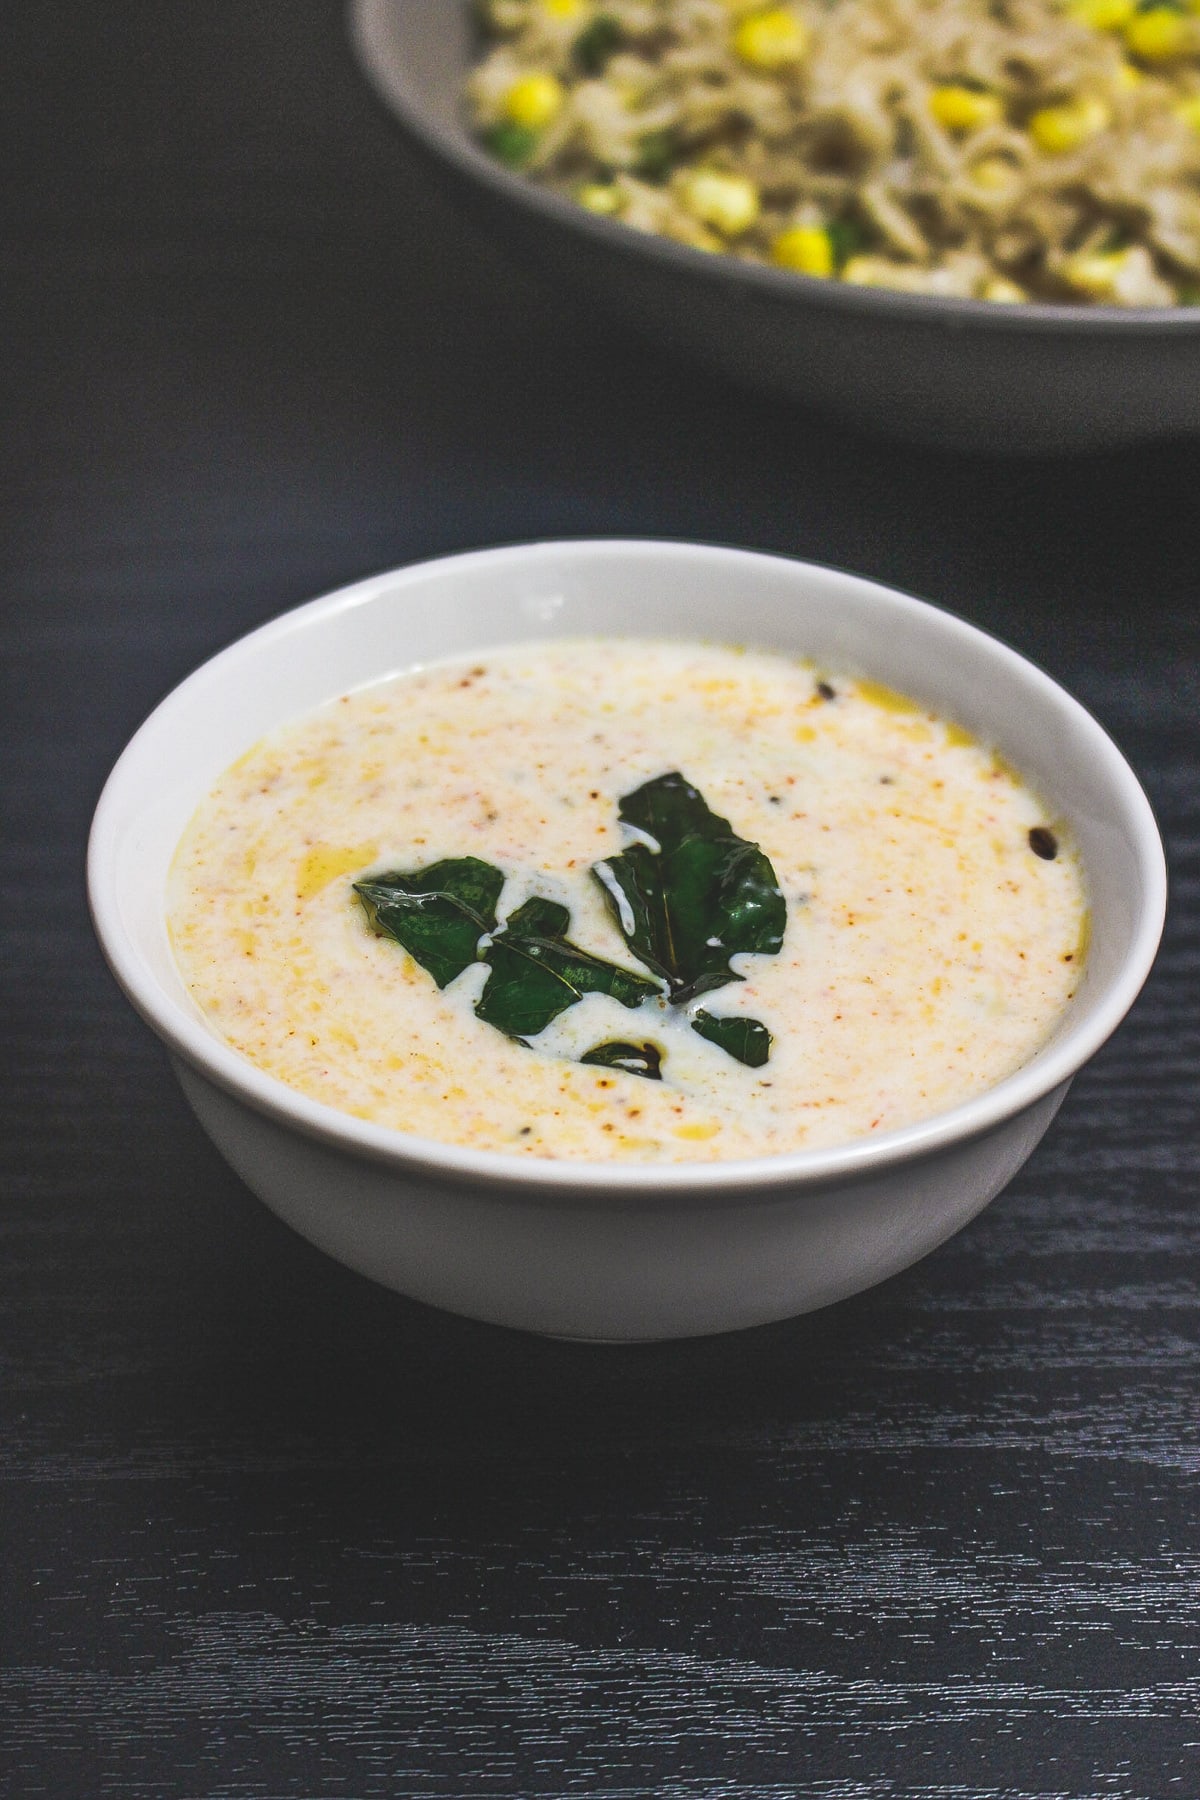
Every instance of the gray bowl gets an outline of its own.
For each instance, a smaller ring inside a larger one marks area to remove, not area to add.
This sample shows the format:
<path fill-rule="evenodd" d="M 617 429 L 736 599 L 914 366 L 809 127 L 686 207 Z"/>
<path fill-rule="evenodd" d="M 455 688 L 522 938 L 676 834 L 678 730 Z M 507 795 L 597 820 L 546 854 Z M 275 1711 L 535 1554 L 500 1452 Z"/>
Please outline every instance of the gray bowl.
<path fill-rule="evenodd" d="M 368 79 L 412 140 L 456 191 L 532 265 L 579 291 L 640 333 L 749 384 L 903 440 L 1011 454 L 1076 450 L 1200 431 L 1200 308 L 1136 309 L 1011 305 L 900 294 L 809 278 L 699 252 L 590 214 L 502 169 L 475 145 L 464 122 L 459 96 L 472 56 L 472 30 L 465 0 L 350 0 L 351 39 Z"/>

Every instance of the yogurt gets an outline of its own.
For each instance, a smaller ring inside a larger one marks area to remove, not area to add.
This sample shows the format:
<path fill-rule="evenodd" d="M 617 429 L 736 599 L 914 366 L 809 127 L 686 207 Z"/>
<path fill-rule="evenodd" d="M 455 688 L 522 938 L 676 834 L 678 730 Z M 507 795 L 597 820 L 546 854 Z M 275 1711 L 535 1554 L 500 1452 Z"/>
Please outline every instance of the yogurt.
<path fill-rule="evenodd" d="M 661 1161 L 769 1156 L 866 1138 L 944 1111 L 1002 1080 L 1034 1055 L 1064 1018 L 1082 975 L 1088 925 L 1084 877 L 1067 828 L 992 747 L 877 682 L 781 655 L 711 644 L 605 639 L 519 645 L 417 670 L 348 695 L 259 743 L 223 775 L 191 821 L 174 859 L 167 902 L 172 944 L 187 986 L 213 1030 L 262 1068 L 320 1102 L 402 1132 L 520 1156 Z M 488 969 L 474 962 L 443 989 L 395 940 L 373 934 L 353 882 L 471 855 L 504 871 L 499 923 L 532 895 L 567 906 L 573 944 L 643 977 L 593 867 L 630 846 L 617 814 L 621 797 L 669 771 L 681 771 L 714 811 L 769 857 L 787 906 L 779 953 L 734 957 L 739 980 L 703 998 L 711 1012 L 760 1020 L 772 1035 L 769 1061 L 749 1068 L 691 1030 L 687 1012 L 655 997 L 633 1010 L 593 993 L 523 1044 L 474 1016 Z M 661 1053 L 661 1080 L 577 1060 L 601 1040 L 652 1041 Z"/>

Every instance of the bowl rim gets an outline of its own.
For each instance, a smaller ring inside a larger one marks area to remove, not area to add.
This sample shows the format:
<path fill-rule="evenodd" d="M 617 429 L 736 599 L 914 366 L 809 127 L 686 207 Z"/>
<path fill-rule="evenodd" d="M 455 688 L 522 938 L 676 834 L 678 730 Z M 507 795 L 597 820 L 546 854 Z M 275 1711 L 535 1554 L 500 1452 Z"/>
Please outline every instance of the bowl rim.
<path fill-rule="evenodd" d="M 592 213 L 504 168 L 476 145 L 464 128 L 461 135 L 446 130 L 411 100 L 395 77 L 386 51 L 388 20 L 398 10 L 399 0 L 348 0 L 347 31 L 357 62 L 384 109 L 437 159 L 449 163 L 463 176 L 561 229 L 575 230 L 626 258 L 659 263 L 703 282 L 753 288 L 821 310 L 893 317 L 952 328 L 973 328 L 1005 334 L 1133 336 L 1200 333 L 1200 306 L 1132 307 L 1070 305 L 1035 301 L 1006 306 L 968 297 L 910 294 L 806 276 L 766 265 L 703 252 L 652 233 L 634 231 L 614 220 Z"/>
<path fill-rule="evenodd" d="M 1148 799 L 1125 757 L 1093 715 L 1043 669 L 997 638 L 938 605 L 833 566 L 718 543 L 634 537 L 542 539 L 404 563 L 291 608 L 239 637 L 199 665 L 161 699 L 129 740 L 107 778 L 96 806 L 87 847 L 87 892 L 94 928 L 111 971 L 134 1008 L 173 1053 L 211 1084 L 269 1118 L 329 1147 L 444 1183 L 618 1201 L 635 1197 L 749 1197 L 773 1189 L 826 1187 L 869 1177 L 979 1137 L 1038 1104 L 1067 1083 L 1112 1034 L 1138 995 L 1155 959 L 1165 917 L 1167 878 L 1162 840 Z M 146 748 L 189 696 L 220 681 L 223 671 L 318 623 L 395 597 L 433 575 L 573 558 L 590 563 L 631 557 L 720 558 L 733 568 L 753 561 L 787 569 L 800 583 L 813 572 L 871 590 L 889 605 L 937 617 L 940 628 L 1039 685 L 1103 766 L 1117 809 L 1128 822 L 1144 888 L 1142 908 L 1121 962 L 1082 1018 L 1005 1079 L 961 1104 L 899 1129 L 827 1148 L 707 1162 L 647 1163 L 544 1158 L 466 1148 L 355 1118 L 286 1085 L 250 1061 L 164 990 L 125 924 L 119 900 L 118 865 L 123 833 L 135 813 L 128 790 L 141 780 L 138 766 Z"/>

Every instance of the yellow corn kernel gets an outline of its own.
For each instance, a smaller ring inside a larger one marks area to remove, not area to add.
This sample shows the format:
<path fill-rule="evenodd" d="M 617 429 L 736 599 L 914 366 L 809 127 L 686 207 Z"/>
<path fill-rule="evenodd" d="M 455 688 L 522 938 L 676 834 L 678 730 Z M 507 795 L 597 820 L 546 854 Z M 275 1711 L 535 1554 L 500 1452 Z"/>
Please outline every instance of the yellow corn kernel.
<path fill-rule="evenodd" d="M 981 188 L 992 191 L 1004 188 L 1011 184 L 1016 173 L 1015 167 L 1006 157 L 995 156 L 982 159 L 971 167 L 970 173 L 972 181 Z"/>
<path fill-rule="evenodd" d="M 1170 7 L 1156 6 L 1144 12 L 1136 13 L 1124 27 L 1124 40 L 1130 52 L 1144 61 L 1155 62 L 1169 61 L 1188 52 L 1194 45 L 1194 30 L 1188 19 Z"/>
<path fill-rule="evenodd" d="M 771 71 L 784 69 L 802 60 L 808 48 L 808 32 L 802 22 L 787 8 L 780 7 L 756 13 L 744 19 L 734 30 L 732 41 L 735 54 L 743 61 L 753 67 Z"/>
<path fill-rule="evenodd" d="M 1093 136 L 1106 129 L 1112 119 L 1108 106 L 1098 96 L 1084 96 L 1074 101 L 1040 110 L 1031 117 L 1028 128 L 1030 135 L 1039 148 L 1050 154 L 1062 154 L 1073 150 Z"/>
<path fill-rule="evenodd" d="M 995 304 L 1014 304 L 1023 303 L 1027 298 L 1025 291 L 1017 284 L 1003 277 L 997 277 L 988 281 L 981 293 L 981 298 Z"/>
<path fill-rule="evenodd" d="M 1062 265 L 1062 274 L 1072 287 L 1096 296 L 1105 296 L 1113 291 L 1116 280 L 1125 264 L 1128 252 L 1123 251 L 1110 252 L 1096 252 L 1071 258 Z"/>
<path fill-rule="evenodd" d="M 834 256 L 833 245 L 828 232 L 821 226 L 796 226 L 783 231 L 774 240 L 771 247 L 771 260 L 778 266 L 800 274 L 823 278 L 831 276 L 834 270 Z"/>
<path fill-rule="evenodd" d="M 1177 118 L 1196 132 L 1200 134 L 1200 95 L 1193 95 L 1179 103 L 1174 110 Z"/>
<path fill-rule="evenodd" d="M 545 12 L 554 18 L 568 20 L 579 16 L 583 9 L 581 0 L 541 0 Z"/>
<path fill-rule="evenodd" d="M 1003 105 L 998 95 L 955 84 L 948 84 L 933 89 L 928 96 L 928 108 L 933 117 L 944 129 L 957 133 L 964 133 L 997 123 L 1003 118 Z"/>
<path fill-rule="evenodd" d="M 611 215 L 620 211 L 623 204 L 623 198 L 619 189 L 613 184 L 592 183 L 581 186 L 576 193 L 576 201 L 587 210 L 600 215 Z"/>
<path fill-rule="evenodd" d="M 703 223 L 711 226 L 727 238 L 739 236 L 756 222 L 759 211 L 759 194 L 756 184 L 744 177 L 724 174 L 716 171 L 699 170 L 689 173 L 680 185 L 680 198 L 687 211 Z"/>
<path fill-rule="evenodd" d="M 541 130 L 551 122 L 561 109 L 565 99 L 564 88 L 554 76 L 545 72 L 529 74 L 517 80 L 505 95 L 503 106 L 505 117 L 512 123 L 534 131 Z"/>
<path fill-rule="evenodd" d="M 1134 15 L 1137 9 L 1136 0 L 1071 0 L 1067 9 L 1070 16 L 1078 22 L 1100 31 L 1121 30 Z"/>

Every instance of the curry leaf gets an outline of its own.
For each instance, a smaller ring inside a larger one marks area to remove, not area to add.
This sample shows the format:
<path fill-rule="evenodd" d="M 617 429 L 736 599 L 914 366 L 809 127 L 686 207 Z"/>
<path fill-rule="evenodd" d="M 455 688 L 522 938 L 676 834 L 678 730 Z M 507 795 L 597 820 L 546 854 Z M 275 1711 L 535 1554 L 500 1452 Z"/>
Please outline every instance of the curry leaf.
<path fill-rule="evenodd" d="M 491 971 L 475 1010 L 478 1017 L 513 1037 L 536 1036 L 561 1012 L 589 993 L 604 993 L 630 1009 L 661 992 L 659 984 L 590 955 L 566 940 L 570 913 L 558 903 L 534 896 L 509 916 L 504 929 L 484 948 L 483 957 Z"/>
<path fill-rule="evenodd" d="M 733 954 L 776 954 L 781 947 L 786 921 L 786 906 L 769 859 L 757 845 L 739 837 L 727 820 L 714 813 L 682 774 L 674 772 L 648 782 L 620 801 L 620 819 L 642 835 L 629 849 L 593 867 L 613 917 L 635 956 L 666 979 L 672 1002 L 679 1005 L 740 978 L 729 965 Z"/>
<path fill-rule="evenodd" d="M 661 1080 L 662 1054 L 656 1045 L 647 1041 L 640 1045 L 618 1041 L 611 1041 L 595 1046 L 578 1059 L 583 1064 L 607 1067 L 654 1080 Z"/>
<path fill-rule="evenodd" d="M 421 871 L 384 873 L 353 884 L 374 932 L 395 939 L 430 973 L 441 989 L 477 959 L 479 940 L 496 926 L 496 905 L 505 878 L 500 870 L 474 857 L 443 860 Z"/>
<path fill-rule="evenodd" d="M 691 1025 L 698 1035 L 716 1045 L 732 1057 L 751 1068 L 763 1067 L 769 1059 L 772 1035 L 760 1021 L 744 1016 L 717 1017 L 701 1009 L 692 1016 Z"/>
<path fill-rule="evenodd" d="M 777 954 L 786 924 L 785 903 L 770 861 L 759 846 L 738 836 L 678 771 L 650 780 L 620 801 L 620 817 L 638 838 L 629 848 L 592 869 L 628 947 L 661 980 L 653 980 L 594 956 L 568 941 L 568 908 L 543 897 L 531 897 L 496 930 L 496 910 L 505 877 L 500 870 L 473 857 L 446 859 L 423 870 L 385 873 L 353 884 L 374 931 L 394 938 L 444 987 L 477 959 L 489 965 L 486 983 L 474 1010 L 479 1018 L 520 1042 L 539 1035 L 558 1015 L 590 993 L 603 994 L 632 1009 L 661 994 L 681 1008 L 699 995 L 741 979 L 729 960 L 739 954 Z M 698 1034 L 750 1068 L 762 1067 L 770 1055 L 771 1034 L 759 1021 L 742 1016 L 721 1018 L 699 1010 L 689 1021 Z M 596 1045 L 578 1060 L 651 1079 L 661 1079 L 662 1051 L 653 1044 L 614 1040 Z"/>

